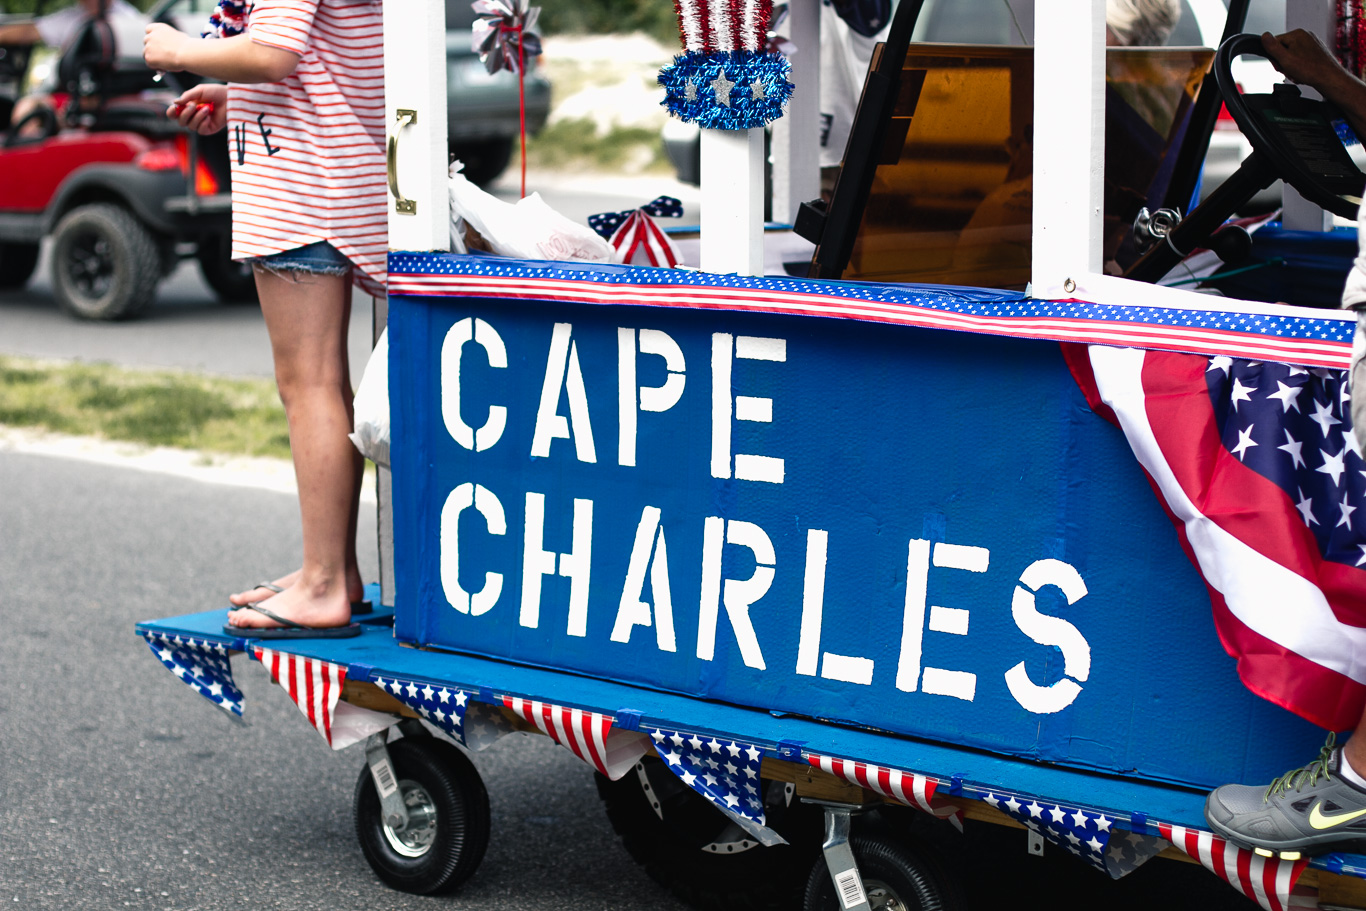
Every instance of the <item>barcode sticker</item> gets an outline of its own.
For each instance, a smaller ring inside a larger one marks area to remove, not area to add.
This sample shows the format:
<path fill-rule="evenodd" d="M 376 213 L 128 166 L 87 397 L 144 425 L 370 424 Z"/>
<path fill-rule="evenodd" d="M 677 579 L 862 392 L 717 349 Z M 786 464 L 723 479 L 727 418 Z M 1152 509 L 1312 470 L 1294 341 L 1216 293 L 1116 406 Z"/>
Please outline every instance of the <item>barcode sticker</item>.
<path fill-rule="evenodd" d="M 397 789 L 396 779 L 391 766 L 386 758 L 381 757 L 378 761 L 369 766 L 378 791 L 381 798 L 387 797 Z"/>
<path fill-rule="evenodd" d="M 862 905 L 866 905 L 867 901 L 860 878 L 856 869 L 852 868 L 836 875 L 834 879 L 844 909 L 848 909 Z"/>

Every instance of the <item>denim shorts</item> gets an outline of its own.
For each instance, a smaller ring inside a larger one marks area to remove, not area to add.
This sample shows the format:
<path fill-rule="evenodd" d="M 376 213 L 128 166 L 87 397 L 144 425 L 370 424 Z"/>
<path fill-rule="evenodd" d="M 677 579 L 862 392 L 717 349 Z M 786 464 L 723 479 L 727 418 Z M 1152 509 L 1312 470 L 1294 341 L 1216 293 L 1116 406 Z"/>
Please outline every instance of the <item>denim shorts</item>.
<path fill-rule="evenodd" d="M 353 266 L 348 258 L 328 242 L 323 241 L 310 244 L 262 257 L 256 257 L 246 261 L 252 265 L 277 274 L 290 272 L 319 275 L 345 275 Z"/>

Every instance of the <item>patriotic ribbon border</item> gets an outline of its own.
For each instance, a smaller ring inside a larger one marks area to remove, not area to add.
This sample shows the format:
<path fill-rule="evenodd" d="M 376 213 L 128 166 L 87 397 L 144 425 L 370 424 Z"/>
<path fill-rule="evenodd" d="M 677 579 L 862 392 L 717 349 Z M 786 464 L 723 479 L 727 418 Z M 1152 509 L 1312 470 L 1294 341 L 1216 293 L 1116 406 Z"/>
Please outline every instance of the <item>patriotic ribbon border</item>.
<path fill-rule="evenodd" d="M 1157 827 L 1165 839 L 1267 911 L 1290 911 L 1290 895 L 1309 861 L 1304 858 L 1293 861 L 1265 857 L 1235 845 L 1209 832 L 1158 822 Z"/>
<path fill-rule="evenodd" d="M 521 300 L 751 312 L 835 318 L 1063 342 L 1078 342 L 1206 354 L 1220 354 L 1315 367 L 1348 368 L 1355 326 L 1351 314 L 1338 315 L 1287 313 L 1269 304 L 1267 311 L 1182 310 L 1068 300 L 1053 301 L 1020 297 L 993 297 L 975 289 L 949 290 L 873 284 L 832 283 L 688 272 L 684 281 L 678 271 L 631 267 L 590 271 L 488 257 L 398 253 L 390 256 L 389 293 L 410 296 L 462 296 L 502 300 Z"/>

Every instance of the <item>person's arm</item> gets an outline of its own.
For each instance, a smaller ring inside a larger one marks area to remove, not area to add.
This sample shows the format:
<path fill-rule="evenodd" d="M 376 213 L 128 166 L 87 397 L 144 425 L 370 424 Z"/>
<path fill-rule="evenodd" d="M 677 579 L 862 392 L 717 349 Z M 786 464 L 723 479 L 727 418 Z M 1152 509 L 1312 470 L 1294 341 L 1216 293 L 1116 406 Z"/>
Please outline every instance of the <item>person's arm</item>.
<path fill-rule="evenodd" d="M 42 39 L 37 26 L 32 22 L 21 22 L 0 26 L 0 45 L 20 45 L 29 46 L 41 43 Z"/>
<path fill-rule="evenodd" d="M 301 58 L 293 52 L 256 42 L 247 34 L 221 39 L 200 39 L 191 37 L 165 24 L 155 23 L 147 27 L 144 42 L 144 57 L 149 67 L 156 70 L 177 72 L 186 71 L 227 82 L 246 83 L 278 82 L 293 73 Z"/>
<path fill-rule="evenodd" d="M 1275 68 L 1294 82 L 1310 86 L 1318 90 L 1325 99 L 1341 111 L 1358 136 L 1366 139 L 1366 83 L 1351 74 L 1340 65 L 1316 35 L 1301 29 L 1281 35 L 1263 34 L 1262 43 Z"/>

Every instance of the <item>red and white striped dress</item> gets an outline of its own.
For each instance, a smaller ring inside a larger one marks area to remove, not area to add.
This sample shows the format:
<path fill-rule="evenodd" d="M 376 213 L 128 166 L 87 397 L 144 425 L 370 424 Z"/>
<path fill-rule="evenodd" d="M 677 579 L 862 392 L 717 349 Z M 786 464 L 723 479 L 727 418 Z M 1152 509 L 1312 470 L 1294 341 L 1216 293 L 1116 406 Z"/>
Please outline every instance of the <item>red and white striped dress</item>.
<path fill-rule="evenodd" d="M 301 59 L 294 73 L 278 83 L 230 84 L 227 123 L 233 187 L 233 259 L 264 256 L 321 241 L 330 242 L 358 267 L 357 281 L 373 293 L 382 288 L 386 278 L 387 236 L 382 20 L 380 0 L 256 0 L 247 13 L 246 30 L 252 41 L 296 53 Z"/>

